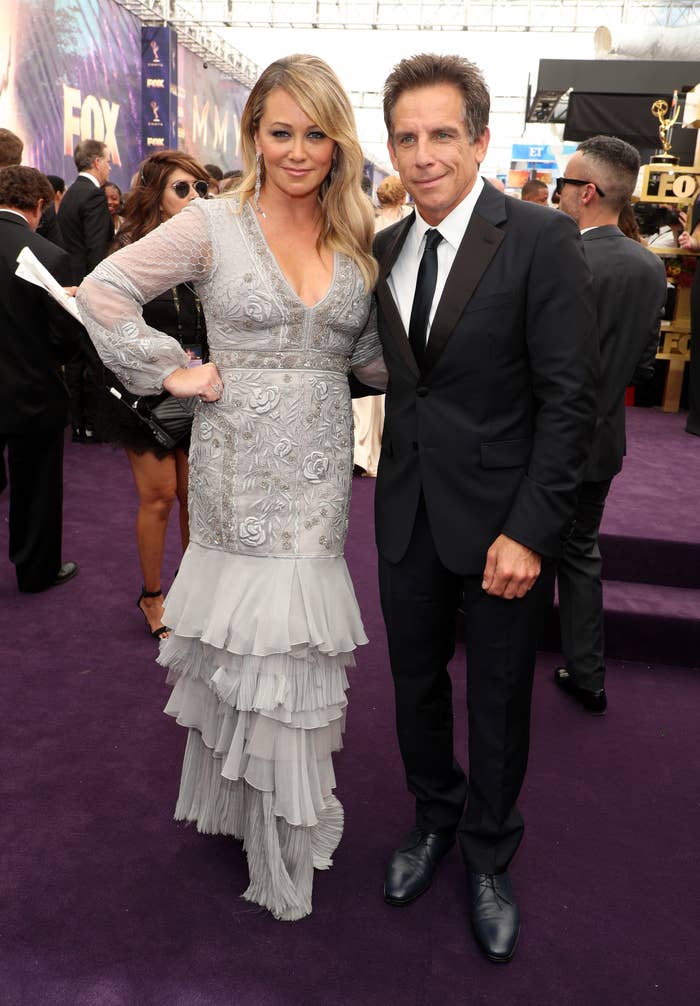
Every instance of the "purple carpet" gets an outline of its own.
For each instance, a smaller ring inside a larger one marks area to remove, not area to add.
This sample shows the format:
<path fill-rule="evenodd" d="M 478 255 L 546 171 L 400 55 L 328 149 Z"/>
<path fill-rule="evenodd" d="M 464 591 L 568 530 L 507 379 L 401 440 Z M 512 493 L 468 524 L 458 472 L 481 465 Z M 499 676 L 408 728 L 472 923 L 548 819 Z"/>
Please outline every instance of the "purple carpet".
<path fill-rule="evenodd" d="M 313 916 L 299 923 L 280 923 L 239 898 L 247 883 L 243 854 L 234 840 L 206 837 L 172 820 L 185 733 L 160 712 L 168 694 L 135 603 L 140 583 L 133 539 L 134 495 L 126 460 L 110 448 L 67 444 L 64 558 L 80 562 L 80 576 L 64 586 L 37 596 L 19 596 L 9 562 L 0 561 L 1 729 L 0 1003 L 9 1006 L 301 1006 L 477 1004 L 500 1006 L 694 1006 L 698 1001 L 700 946 L 698 761 L 698 671 L 671 666 L 612 662 L 608 674 L 609 715 L 601 720 L 585 716 L 551 681 L 553 657 L 540 658 L 535 689 L 531 762 L 521 802 L 528 833 L 511 871 L 523 912 L 523 931 L 516 960 L 504 967 L 481 958 L 468 930 L 463 867 L 455 850 L 445 861 L 430 892 L 411 907 L 393 910 L 381 901 L 383 864 L 412 819 L 393 734 L 392 697 L 376 585 L 372 524 L 372 480 L 355 479 L 348 556 L 371 644 L 361 650 L 352 683 L 345 751 L 337 757 L 338 794 L 346 809 L 346 831 L 331 872 L 316 874 Z M 460 659 L 454 667 L 459 745 L 464 750 L 464 673 Z M 7 552 L 7 494 L 0 498 L 0 550 Z M 167 566 L 170 575 L 178 562 L 174 519 Z"/>

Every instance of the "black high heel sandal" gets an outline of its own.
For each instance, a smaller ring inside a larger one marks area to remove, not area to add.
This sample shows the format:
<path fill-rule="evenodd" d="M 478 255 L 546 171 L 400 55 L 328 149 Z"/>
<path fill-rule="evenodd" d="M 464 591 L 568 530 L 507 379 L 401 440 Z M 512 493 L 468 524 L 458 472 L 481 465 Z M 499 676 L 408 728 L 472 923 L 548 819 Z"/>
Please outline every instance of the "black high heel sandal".
<path fill-rule="evenodd" d="M 141 591 L 136 603 L 145 620 L 148 634 L 153 638 L 160 640 L 167 632 L 171 631 L 164 625 L 152 630 L 146 613 L 141 606 L 141 601 L 145 598 L 154 598 L 162 596 L 162 590 L 154 591 L 147 591 L 143 585 Z"/>

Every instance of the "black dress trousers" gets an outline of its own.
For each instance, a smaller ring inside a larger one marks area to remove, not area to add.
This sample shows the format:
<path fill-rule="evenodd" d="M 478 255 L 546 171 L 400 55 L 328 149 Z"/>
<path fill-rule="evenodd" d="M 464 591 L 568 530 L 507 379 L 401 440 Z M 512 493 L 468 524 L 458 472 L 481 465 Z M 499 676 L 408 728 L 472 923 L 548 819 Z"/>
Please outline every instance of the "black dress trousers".
<path fill-rule="evenodd" d="M 61 565 L 63 482 L 63 462 L 64 430 L 62 426 L 57 429 L 7 437 L 8 464 L 10 491 L 9 536 L 9 558 L 15 566 L 18 586 L 21 591 L 31 592 L 43 590 L 52 585 Z"/>
<path fill-rule="evenodd" d="M 531 693 L 538 635 L 553 599 L 553 566 L 546 562 L 534 587 L 523 599 L 506 600 L 486 594 L 481 587 L 482 575 L 460 576 L 446 569 L 437 554 L 422 497 L 409 546 L 402 560 L 394 565 L 380 556 L 380 589 L 395 687 L 397 731 L 409 789 L 416 798 L 416 825 L 428 831 L 448 832 L 457 829 L 464 859 L 472 871 L 493 874 L 506 869 L 520 842 L 524 823 L 516 805 L 528 761 Z M 447 666 L 454 653 L 456 620 L 461 597 L 464 610 L 467 676 L 469 780 L 454 754 L 452 692 Z"/>

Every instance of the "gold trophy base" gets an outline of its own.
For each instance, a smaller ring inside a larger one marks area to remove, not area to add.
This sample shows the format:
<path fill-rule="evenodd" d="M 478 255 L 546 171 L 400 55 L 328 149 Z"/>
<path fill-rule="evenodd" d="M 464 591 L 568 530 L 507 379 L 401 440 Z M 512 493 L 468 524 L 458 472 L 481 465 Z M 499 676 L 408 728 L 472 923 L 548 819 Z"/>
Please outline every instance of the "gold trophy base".
<path fill-rule="evenodd" d="M 668 152 L 658 151 L 650 158 L 650 163 L 656 165 L 677 166 L 680 162 L 679 157 Z"/>

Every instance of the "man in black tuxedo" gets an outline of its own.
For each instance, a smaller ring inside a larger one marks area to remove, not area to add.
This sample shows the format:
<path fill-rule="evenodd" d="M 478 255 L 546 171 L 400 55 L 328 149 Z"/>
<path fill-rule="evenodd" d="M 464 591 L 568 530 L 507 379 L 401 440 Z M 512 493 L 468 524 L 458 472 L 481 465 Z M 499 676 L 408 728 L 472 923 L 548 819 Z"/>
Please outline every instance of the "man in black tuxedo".
<path fill-rule="evenodd" d="M 389 374 L 384 434 L 376 491 L 376 530 L 380 559 L 380 586 L 396 694 L 397 730 L 409 788 L 416 798 L 416 825 L 391 858 L 386 874 L 385 900 L 403 906 L 427 890 L 438 862 L 454 842 L 456 832 L 468 870 L 472 928 L 483 951 L 496 962 L 513 956 L 519 932 L 519 915 L 507 869 L 522 837 L 523 822 L 516 804 L 527 764 L 531 694 L 538 632 L 553 595 L 553 563 L 572 516 L 594 423 L 597 350 L 590 278 L 575 225 L 561 213 L 509 198 L 478 176 L 488 145 L 489 94 L 478 67 L 459 57 L 421 55 L 399 62 L 385 84 L 384 109 L 392 161 L 418 212 L 379 233 L 374 244 L 381 269 L 376 290 L 379 329 Z M 463 606 L 468 678 L 469 782 L 454 755 L 451 691 L 447 665 L 454 652 L 456 615 Z"/>
<path fill-rule="evenodd" d="M 109 150 L 103 142 L 90 139 L 81 141 L 75 149 L 74 160 L 79 173 L 75 181 L 67 190 L 60 203 L 57 216 L 64 247 L 71 257 L 73 285 L 78 285 L 106 256 L 114 234 L 114 229 L 103 186 L 108 181 L 110 173 Z M 95 425 L 98 391 L 90 372 L 90 360 L 95 360 L 90 347 L 85 347 L 66 367 L 66 378 L 71 396 L 71 418 L 74 441 L 91 442 Z"/>
<path fill-rule="evenodd" d="M 60 374 L 60 362 L 76 349 L 83 330 L 44 291 L 15 275 L 18 253 L 27 246 L 61 284 L 70 283 L 70 263 L 66 253 L 35 233 L 44 206 L 54 197 L 46 177 L 31 167 L 8 167 L 0 171 L 0 385 L 0 443 L 7 445 L 10 489 L 10 559 L 15 565 L 19 590 L 32 593 L 66 582 L 78 573 L 75 562 L 61 563 L 63 438 L 67 417 L 68 392 Z"/>
<path fill-rule="evenodd" d="M 573 532 L 566 542 L 557 569 L 562 647 L 566 666 L 555 669 L 555 682 L 589 712 L 600 715 L 606 712 L 603 623 L 602 561 L 598 538 L 604 507 L 612 479 L 621 470 L 625 451 L 625 387 L 641 383 L 653 376 L 660 324 L 666 298 L 667 284 L 664 264 L 655 254 L 622 234 L 616 223 L 621 209 L 630 201 L 641 164 L 637 149 L 615 137 L 597 136 L 583 142 L 569 161 L 564 176 L 557 181 L 561 209 L 577 223 L 582 232 L 584 252 L 594 278 L 594 302 L 597 315 L 601 362 L 596 430 L 577 505 Z"/>

